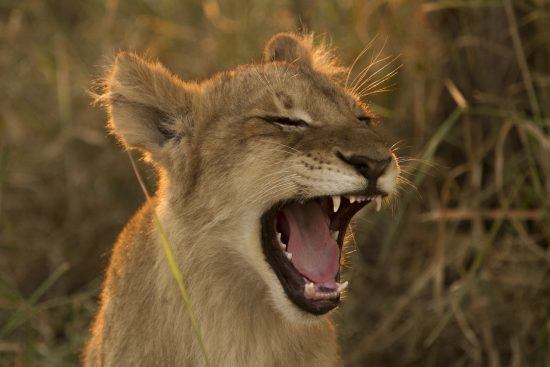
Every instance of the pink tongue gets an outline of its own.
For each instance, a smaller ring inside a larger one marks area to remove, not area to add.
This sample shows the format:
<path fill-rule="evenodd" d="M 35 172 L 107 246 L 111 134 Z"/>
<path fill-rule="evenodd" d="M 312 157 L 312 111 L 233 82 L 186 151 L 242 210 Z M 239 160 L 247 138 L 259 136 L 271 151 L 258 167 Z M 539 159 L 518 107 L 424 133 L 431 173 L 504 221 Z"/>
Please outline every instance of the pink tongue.
<path fill-rule="evenodd" d="M 336 241 L 331 238 L 329 228 L 329 218 L 318 203 L 314 201 L 310 201 L 303 205 L 297 203 L 289 205 L 283 210 L 290 228 L 290 235 L 288 243 L 287 251 L 292 253 L 292 263 L 299 272 L 310 280 L 316 283 L 334 284 L 337 273 L 339 269 L 339 249 Z"/>

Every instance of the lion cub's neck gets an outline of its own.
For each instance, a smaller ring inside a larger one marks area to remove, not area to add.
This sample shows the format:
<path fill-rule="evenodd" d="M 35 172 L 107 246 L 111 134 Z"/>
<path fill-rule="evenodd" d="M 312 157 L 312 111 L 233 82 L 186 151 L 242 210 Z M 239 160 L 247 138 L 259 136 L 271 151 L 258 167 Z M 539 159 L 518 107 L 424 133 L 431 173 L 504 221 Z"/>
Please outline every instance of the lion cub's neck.
<path fill-rule="evenodd" d="M 334 328 L 328 319 L 308 324 L 288 322 L 274 308 L 267 292 L 267 288 L 261 280 L 231 248 L 233 239 L 224 225 L 203 228 L 212 221 L 200 222 L 196 215 L 175 216 L 167 206 L 161 204 L 159 210 L 163 222 L 167 227 L 169 239 L 175 249 L 191 302 L 193 312 L 199 321 L 208 354 L 220 366 L 274 365 L 281 366 L 334 366 L 337 358 L 337 347 Z M 157 254 L 160 274 L 160 294 L 171 294 L 170 302 L 164 304 L 165 314 L 176 313 L 179 317 L 170 317 L 172 325 L 181 333 L 173 340 L 188 340 L 187 345 L 193 345 L 192 352 L 195 358 L 202 358 L 181 298 L 159 243 Z M 213 219 L 220 213 L 201 213 L 201 217 Z M 218 217 L 222 224 L 225 218 Z"/>

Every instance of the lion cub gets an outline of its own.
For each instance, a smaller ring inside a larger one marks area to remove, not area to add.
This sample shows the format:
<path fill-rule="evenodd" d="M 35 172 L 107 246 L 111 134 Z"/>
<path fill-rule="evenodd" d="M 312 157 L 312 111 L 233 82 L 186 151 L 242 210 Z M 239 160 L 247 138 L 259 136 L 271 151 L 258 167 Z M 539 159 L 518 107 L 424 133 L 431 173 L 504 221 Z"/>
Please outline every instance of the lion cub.
<path fill-rule="evenodd" d="M 345 234 L 352 216 L 371 202 L 379 208 L 383 198 L 393 193 L 399 171 L 397 160 L 370 123 L 373 118 L 353 93 L 345 88 L 340 78 L 344 69 L 337 66 L 326 50 L 312 47 L 312 38 L 278 33 L 265 46 L 263 62 L 239 67 L 200 83 L 182 81 L 159 64 L 147 62 L 132 53 L 119 53 L 106 82 L 105 93 L 98 98 L 108 107 L 109 127 L 127 149 L 141 149 L 158 169 L 159 187 L 151 205 L 145 205 L 129 222 L 116 243 L 101 294 L 101 303 L 84 355 L 85 366 L 206 366 L 205 360 L 164 253 L 152 217 L 155 210 L 175 253 L 204 341 L 211 366 L 333 366 L 341 364 L 334 328 L 328 315 L 340 304 L 340 296 L 349 283 L 339 277 Z"/>

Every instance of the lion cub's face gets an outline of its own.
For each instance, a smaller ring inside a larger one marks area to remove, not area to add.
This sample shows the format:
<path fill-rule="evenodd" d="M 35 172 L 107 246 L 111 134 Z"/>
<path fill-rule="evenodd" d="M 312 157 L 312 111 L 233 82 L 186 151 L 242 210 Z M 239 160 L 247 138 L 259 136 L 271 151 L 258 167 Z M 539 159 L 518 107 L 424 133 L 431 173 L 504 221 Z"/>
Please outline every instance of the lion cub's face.
<path fill-rule="evenodd" d="M 339 304 L 341 293 L 348 283 L 340 281 L 340 261 L 345 234 L 352 216 L 369 203 L 380 208 L 381 200 L 393 192 L 399 171 L 395 156 L 377 134 L 371 123 L 373 116 L 332 77 L 333 68 L 316 55 L 308 40 L 281 33 L 269 42 L 264 53 L 264 63 L 238 68 L 201 84 L 187 84 L 172 76 L 158 64 L 149 64 L 132 55 L 119 55 L 108 83 L 108 92 L 102 97 L 109 102 L 112 127 L 126 145 L 143 149 L 163 168 L 169 181 L 170 201 L 184 201 L 184 206 L 172 205 L 173 210 L 188 211 L 189 216 L 202 217 L 204 224 L 225 236 L 219 246 L 238 253 L 266 283 L 274 303 L 281 312 L 293 319 L 325 314 Z"/>

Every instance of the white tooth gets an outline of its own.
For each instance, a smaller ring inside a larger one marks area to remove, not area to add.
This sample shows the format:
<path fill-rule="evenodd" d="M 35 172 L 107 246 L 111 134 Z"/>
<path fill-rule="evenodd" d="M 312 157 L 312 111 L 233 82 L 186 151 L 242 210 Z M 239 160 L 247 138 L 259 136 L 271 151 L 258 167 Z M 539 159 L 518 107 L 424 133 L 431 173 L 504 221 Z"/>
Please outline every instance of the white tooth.
<path fill-rule="evenodd" d="M 348 281 L 343 282 L 345 283 L 338 284 L 338 287 L 337 292 L 340 293 L 348 287 L 349 283 Z"/>
<path fill-rule="evenodd" d="M 340 196 L 332 196 L 333 206 L 334 212 L 337 212 L 340 206 L 341 200 Z"/>
<path fill-rule="evenodd" d="M 331 235 L 332 239 L 335 239 L 333 240 L 337 241 L 339 235 L 339 231 L 331 231 Z"/>
<path fill-rule="evenodd" d="M 376 210 L 377 212 L 380 211 L 381 206 L 382 202 L 382 199 L 380 195 L 379 195 L 375 197 L 376 205 Z"/>
<path fill-rule="evenodd" d="M 355 197 L 350 195 L 349 198 L 350 203 L 354 203 L 356 199 Z"/>
<path fill-rule="evenodd" d="M 288 260 L 291 260 L 292 258 L 292 253 L 288 252 L 285 251 L 284 253 Z"/>
<path fill-rule="evenodd" d="M 281 233 L 277 232 L 276 231 L 276 235 L 278 242 L 279 246 L 282 250 L 286 250 L 286 246 L 283 242 L 282 244 L 281 236 Z"/>
<path fill-rule="evenodd" d="M 305 288 L 304 295 L 305 293 L 306 298 L 313 298 L 315 295 L 315 285 L 312 283 L 306 283 Z"/>

